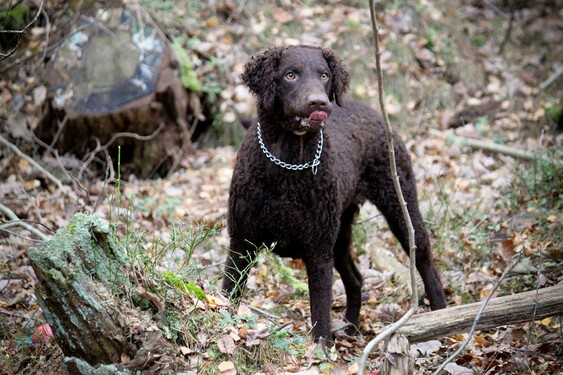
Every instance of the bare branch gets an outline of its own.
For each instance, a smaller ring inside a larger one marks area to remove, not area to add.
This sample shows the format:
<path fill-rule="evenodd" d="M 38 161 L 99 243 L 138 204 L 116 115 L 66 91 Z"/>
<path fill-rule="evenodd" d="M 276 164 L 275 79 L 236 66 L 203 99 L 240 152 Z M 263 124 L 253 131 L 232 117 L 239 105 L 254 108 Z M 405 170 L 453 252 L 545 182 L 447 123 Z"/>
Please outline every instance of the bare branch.
<path fill-rule="evenodd" d="M 503 281 L 514 267 L 520 262 L 523 252 L 520 252 L 518 258 L 512 262 L 512 263 L 504 272 L 485 300 L 483 302 L 480 309 L 475 318 L 471 329 L 466 338 L 460 347 L 441 364 L 434 374 L 438 375 L 445 369 L 446 365 L 459 355 L 465 348 L 471 340 L 477 328 L 477 325 L 480 320 L 482 314 L 491 298 Z"/>
<path fill-rule="evenodd" d="M 133 138 L 142 141 L 146 141 L 154 139 L 160 132 L 164 127 L 164 123 L 160 123 L 159 127 L 150 135 L 142 136 L 138 134 L 130 132 L 123 132 L 115 133 L 105 145 L 101 146 L 98 137 L 95 140 L 97 144 L 96 148 L 86 155 L 86 160 L 81 167 L 77 178 L 81 179 L 83 173 L 88 166 L 94 159 L 97 154 L 101 151 L 107 151 L 110 146 L 119 138 Z"/>
<path fill-rule="evenodd" d="M 11 226 L 16 225 L 20 226 L 36 235 L 38 237 L 43 241 L 48 241 L 50 238 L 32 226 L 21 220 L 19 218 L 16 214 L 7 207 L 0 203 L 0 210 L 7 218 L 11 220 L 10 222 L 4 223 L 0 229 L 4 229 L 5 225 L 7 227 Z"/>
<path fill-rule="evenodd" d="M 363 375 L 368 356 L 372 350 L 376 345 L 399 329 L 416 311 L 418 300 L 418 293 L 416 283 L 416 270 L 415 263 L 416 253 L 415 234 L 414 229 L 401 188 L 397 171 L 394 148 L 393 133 L 389 120 L 385 106 L 383 94 L 382 71 L 381 67 L 377 18 L 374 0 L 370 0 L 370 10 L 373 35 L 374 33 L 376 69 L 378 80 L 378 90 L 379 102 L 386 132 L 390 166 L 393 181 L 395 189 L 401 208 L 407 229 L 408 233 L 409 252 L 410 260 L 411 290 L 411 307 L 401 319 L 390 326 L 373 339 L 364 349 L 360 361 L 359 370 L 359 374 Z"/>
<path fill-rule="evenodd" d="M 498 54 L 502 55 L 507 44 L 510 40 L 511 35 L 513 27 L 514 18 L 515 18 L 516 5 L 514 0 L 511 3 L 511 10 L 510 14 L 509 23 L 503 39 L 499 47 Z"/>
<path fill-rule="evenodd" d="M 20 157 L 26 160 L 46 176 L 50 180 L 57 185 L 59 189 L 64 195 L 69 197 L 74 200 L 78 201 L 79 199 L 75 192 L 63 185 L 61 181 L 44 168 L 32 158 L 27 155 L 21 151 L 18 147 L 14 145 L 6 139 L 0 134 L 0 142 L 9 148 Z"/>
<path fill-rule="evenodd" d="M 548 87 L 556 81 L 563 73 L 563 67 L 559 67 L 549 78 L 544 81 L 539 85 L 538 86 L 538 90 L 541 91 L 545 90 Z"/>

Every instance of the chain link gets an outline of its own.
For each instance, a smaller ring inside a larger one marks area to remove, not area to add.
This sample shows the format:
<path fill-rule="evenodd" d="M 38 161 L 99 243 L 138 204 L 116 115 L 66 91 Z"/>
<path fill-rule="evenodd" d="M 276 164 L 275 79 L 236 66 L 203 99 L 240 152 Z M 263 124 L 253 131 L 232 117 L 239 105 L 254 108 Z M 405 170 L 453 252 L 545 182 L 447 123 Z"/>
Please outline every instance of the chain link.
<path fill-rule="evenodd" d="M 323 139 L 323 131 L 324 130 L 320 129 L 320 135 L 318 144 L 316 152 L 313 160 L 309 162 L 302 164 L 293 164 L 287 163 L 281 160 L 272 154 L 267 148 L 264 143 L 261 132 L 261 126 L 259 122 L 257 122 L 257 136 L 260 147 L 263 152 L 269 160 L 273 162 L 277 165 L 283 168 L 290 170 L 303 170 L 309 168 L 311 168 L 314 175 L 317 173 L 318 166 L 320 163 L 320 158 L 322 153 L 324 140 Z"/>

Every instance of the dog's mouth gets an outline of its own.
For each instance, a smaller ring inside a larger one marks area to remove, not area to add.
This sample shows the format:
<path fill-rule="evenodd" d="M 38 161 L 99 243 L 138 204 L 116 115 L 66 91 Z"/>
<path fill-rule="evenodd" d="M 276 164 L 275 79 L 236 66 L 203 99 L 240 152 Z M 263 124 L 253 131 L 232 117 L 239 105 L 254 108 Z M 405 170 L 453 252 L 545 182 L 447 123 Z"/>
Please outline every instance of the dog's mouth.
<path fill-rule="evenodd" d="M 296 129 L 294 132 L 299 135 L 305 134 L 307 132 L 317 132 L 325 126 L 325 122 L 328 118 L 328 114 L 323 111 L 314 111 L 308 117 L 304 117 L 296 116 L 295 119 L 299 125 L 301 129 Z"/>

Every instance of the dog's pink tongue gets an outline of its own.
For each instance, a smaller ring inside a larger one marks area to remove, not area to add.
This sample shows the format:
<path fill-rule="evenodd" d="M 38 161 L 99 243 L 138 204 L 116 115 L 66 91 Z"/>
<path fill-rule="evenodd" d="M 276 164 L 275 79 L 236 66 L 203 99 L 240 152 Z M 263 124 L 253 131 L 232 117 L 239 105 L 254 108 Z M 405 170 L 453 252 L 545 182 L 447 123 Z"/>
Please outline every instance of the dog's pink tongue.
<path fill-rule="evenodd" d="M 326 112 L 320 111 L 315 111 L 311 113 L 309 119 L 311 121 L 325 121 L 327 118 L 328 117 Z"/>

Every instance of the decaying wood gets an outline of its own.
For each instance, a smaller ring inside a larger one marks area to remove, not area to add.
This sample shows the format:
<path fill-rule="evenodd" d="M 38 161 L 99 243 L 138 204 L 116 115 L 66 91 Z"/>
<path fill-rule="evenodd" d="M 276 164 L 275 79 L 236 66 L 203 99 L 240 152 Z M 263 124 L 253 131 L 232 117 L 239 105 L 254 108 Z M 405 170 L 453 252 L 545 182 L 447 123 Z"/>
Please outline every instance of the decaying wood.
<path fill-rule="evenodd" d="M 533 319 L 535 310 L 535 319 L 540 319 L 551 316 L 557 316 L 563 314 L 563 284 L 556 286 L 540 289 L 536 295 L 536 291 L 525 292 L 492 299 L 483 313 L 477 327 L 479 329 L 486 329 L 511 324 L 523 323 Z M 407 337 L 411 343 L 427 341 L 433 339 L 445 337 L 450 335 L 467 331 L 471 326 L 482 303 L 479 302 L 415 315 L 397 332 Z"/>
<path fill-rule="evenodd" d="M 503 154 L 517 158 L 531 160 L 535 157 L 534 153 L 524 150 L 514 148 L 489 141 L 451 135 L 446 135 L 445 140 L 454 143 L 459 143 L 460 145 Z M 442 137 L 444 134 L 438 130 L 430 129 L 429 133 L 436 136 Z"/>
<path fill-rule="evenodd" d="M 409 294 L 411 294 L 412 285 L 410 282 L 410 272 L 409 268 L 399 261 L 393 252 L 387 249 L 380 247 L 376 247 L 369 249 L 371 263 L 373 268 L 379 271 L 383 272 L 387 271 L 393 273 L 393 278 L 396 283 L 400 285 L 405 285 Z M 424 292 L 424 286 L 420 277 L 421 276 L 417 274 L 416 280 L 417 284 L 418 295 L 422 295 Z"/>
<path fill-rule="evenodd" d="M 124 251 L 112 241 L 108 223 L 97 217 L 78 213 L 68 226 L 59 231 L 54 239 L 41 247 L 30 249 L 29 254 L 30 262 L 39 281 L 36 296 L 48 322 L 51 326 L 56 340 L 66 356 L 80 358 L 92 365 L 120 362 L 123 356 L 133 357 L 136 351 L 135 347 L 131 345 L 125 316 L 112 298 L 128 283 L 123 271 L 126 257 Z"/>
<path fill-rule="evenodd" d="M 118 243 L 108 222 L 96 216 L 79 213 L 46 244 L 29 250 L 30 262 L 38 279 L 36 290 L 37 301 L 53 331 L 55 340 L 65 355 L 63 367 L 65 373 L 76 375 L 95 375 L 106 374 L 123 375 L 145 372 L 156 375 L 166 369 L 167 373 L 182 373 L 187 367 L 184 360 L 176 355 L 177 350 L 164 336 L 162 331 L 154 324 L 151 315 L 138 308 L 133 302 L 135 297 L 146 298 L 137 292 L 140 287 L 132 282 L 129 275 L 131 269 L 130 260 L 125 251 Z"/>

